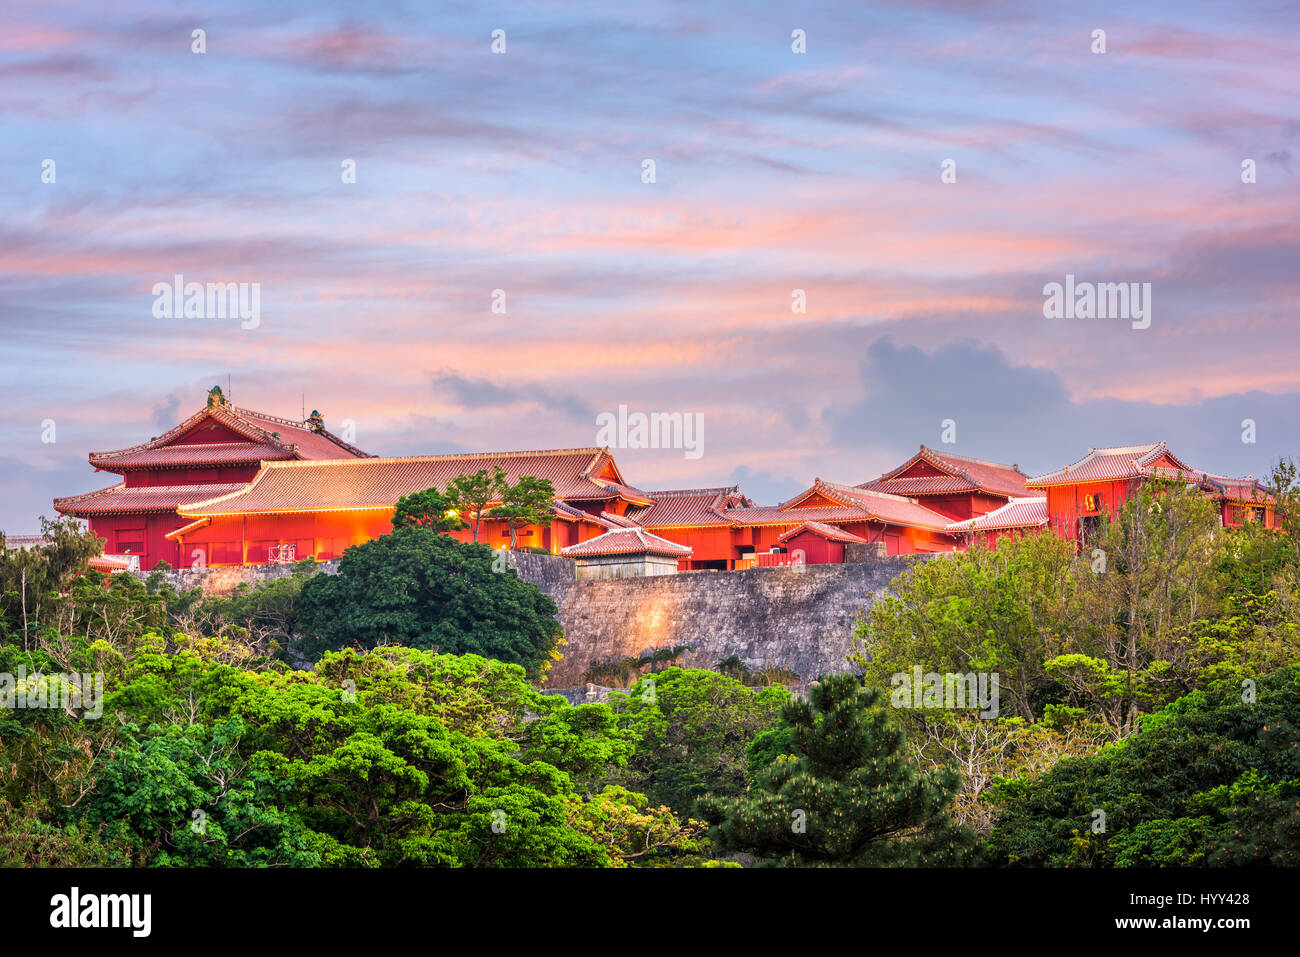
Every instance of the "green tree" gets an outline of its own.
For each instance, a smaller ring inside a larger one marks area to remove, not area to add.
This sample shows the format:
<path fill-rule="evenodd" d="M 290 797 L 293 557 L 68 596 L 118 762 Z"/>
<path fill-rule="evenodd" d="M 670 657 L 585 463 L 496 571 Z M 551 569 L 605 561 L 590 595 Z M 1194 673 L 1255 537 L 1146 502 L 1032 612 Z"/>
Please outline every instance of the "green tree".
<path fill-rule="evenodd" d="M 873 603 L 868 614 L 855 628 L 856 647 L 849 659 L 863 669 L 869 683 L 888 688 L 893 674 L 908 673 L 919 663 L 924 671 L 942 673 L 998 672 L 1003 707 L 1032 722 L 1053 699 L 1055 681 L 1046 672 L 1045 661 L 1076 646 L 1087 625 L 1081 619 L 1083 578 L 1071 543 L 1051 534 L 999 541 L 996 551 L 977 547 L 968 552 L 916 564 L 893 580 L 891 594 Z"/>
<path fill-rule="evenodd" d="M 732 678 L 710 671 L 673 667 L 641 678 L 626 694 L 612 695 L 608 704 L 618 716 L 620 725 L 635 733 L 638 739 L 634 755 L 618 776 L 632 790 L 644 793 L 653 803 L 666 805 L 681 815 L 691 813 L 698 798 L 710 792 L 723 796 L 736 796 L 746 789 L 747 748 L 754 736 L 773 727 L 791 694 L 782 687 L 768 687 L 756 692 Z"/>
<path fill-rule="evenodd" d="M 472 541 L 478 543 L 481 521 L 485 512 L 492 503 L 501 501 L 502 492 L 508 485 L 506 473 L 498 466 L 494 466 L 494 471 L 490 473 L 484 468 L 473 474 L 463 474 L 448 482 L 447 494 L 453 501 L 461 517 L 471 519 Z"/>
<path fill-rule="evenodd" d="M 952 823 L 946 810 L 959 784 L 956 773 L 948 769 L 922 773 L 906 754 L 904 734 L 881 703 L 881 690 L 863 687 L 854 675 L 828 675 L 810 689 L 809 700 L 795 700 L 784 708 L 781 719 L 792 753 L 777 755 L 771 764 L 757 772 L 752 789 L 737 797 L 706 798 L 699 806 L 714 825 L 713 836 L 722 849 L 755 853 L 769 864 L 788 866 L 953 866 L 973 863 L 977 851 L 974 831 Z"/>
<path fill-rule="evenodd" d="M 438 532 L 450 532 L 465 529 L 469 525 L 460 517 L 457 500 L 454 496 L 440 492 L 435 486 L 431 488 L 402 497 L 396 504 L 391 526 L 395 529 L 411 526 L 426 527 Z"/>
<path fill-rule="evenodd" d="M 511 568 L 497 572 L 494 551 L 487 546 L 461 543 L 427 528 L 405 527 L 345 551 L 337 575 L 318 575 L 304 583 L 299 602 L 298 625 L 309 638 L 302 646 L 309 651 L 333 650 L 352 645 L 368 649 L 383 644 L 399 644 L 457 654 L 470 653 L 522 665 L 530 677 L 538 678 L 548 669 L 562 635 L 554 602 L 531 584 L 521 581 Z"/>
<path fill-rule="evenodd" d="M 1189 694 L 1141 720 L 1141 732 L 1092 755 L 1064 760 L 1038 778 L 1006 780 L 993 788 L 1000 810 L 990 842 L 998 863 L 1019 866 L 1227 866 L 1298 863 L 1296 803 L 1300 783 L 1300 666 L 1292 665 L 1245 686 L 1237 680 L 1225 680 Z"/>
<path fill-rule="evenodd" d="M 531 525 L 544 525 L 549 523 L 554 512 L 555 492 L 554 486 L 549 480 L 530 476 L 522 476 L 512 485 L 506 485 L 502 491 L 502 504 L 488 512 L 490 517 L 506 521 L 510 534 L 510 549 L 515 549 L 518 531 Z"/>

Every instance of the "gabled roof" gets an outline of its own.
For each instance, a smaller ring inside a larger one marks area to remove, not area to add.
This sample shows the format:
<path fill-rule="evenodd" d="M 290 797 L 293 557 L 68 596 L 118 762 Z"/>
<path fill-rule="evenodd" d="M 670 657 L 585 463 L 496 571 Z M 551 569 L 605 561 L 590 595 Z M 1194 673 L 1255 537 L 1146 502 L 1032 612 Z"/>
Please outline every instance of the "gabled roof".
<path fill-rule="evenodd" d="M 145 443 L 116 451 L 89 453 L 90 464 L 103 471 L 121 472 L 137 469 L 208 465 L 253 464 L 265 460 L 318 459 L 344 459 L 368 456 L 364 452 L 324 429 L 312 427 L 312 420 L 294 421 L 220 402 L 200 410 L 175 427 Z M 245 440 L 209 443 L 191 441 L 195 433 L 203 429 L 205 422 L 223 427 Z"/>
<path fill-rule="evenodd" d="M 1162 466 L 1189 473 L 1196 471 L 1173 455 L 1163 441 L 1155 444 L 1093 449 L 1081 459 L 1061 469 L 1031 479 L 1026 483 L 1029 488 L 1038 488 L 1151 477 L 1158 474 L 1156 468 Z"/>
<path fill-rule="evenodd" d="M 866 539 L 829 524 L 813 521 L 808 521 L 781 534 L 778 538 L 778 542 L 785 542 L 807 532 L 817 535 L 829 541 L 840 543 L 867 543 Z"/>
<path fill-rule="evenodd" d="M 671 542 L 638 527 L 614 529 L 586 541 L 561 549 L 560 555 L 574 558 L 621 555 L 650 554 L 674 557 L 688 557 L 694 552 L 690 547 Z"/>
<path fill-rule="evenodd" d="M 944 530 L 951 519 L 920 504 L 914 499 L 893 494 L 830 482 L 817 478 L 811 487 L 780 506 L 780 511 L 789 512 L 795 521 L 803 521 L 806 510 L 798 506 L 800 502 L 814 496 L 858 509 L 870 520 L 908 527 Z"/>
<path fill-rule="evenodd" d="M 901 465 L 878 478 L 861 484 L 858 488 L 908 496 L 934 495 L 968 491 L 979 491 L 1008 496 L 1023 496 L 1026 491 L 1025 482 L 1028 477 L 1015 466 L 937 451 L 922 445 L 917 453 Z M 913 470 L 923 470 L 927 465 L 941 474 L 906 474 Z"/>
<path fill-rule="evenodd" d="M 266 462 L 251 481 L 229 494 L 206 496 L 181 512 L 191 518 L 209 515 L 281 512 L 313 512 L 391 509 L 401 497 L 433 487 L 445 488 L 447 483 L 458 476 L 500 466 L 512 484 L 525 475 L 548 479 L 554 485 L 557 500 L 584 500 L 616 496 L 599 474 L 619 475 L 607 448 L 581 448 L 557 450 L 480 453 L 400 457 L 373 457 L 339 460 Z"/>
<path fill-rule="evenodd" d="M 176 511 L 182 504 L 196 502 L 237 491 L 246 487 L 246 483 L 233 483 L 197 485 L 127 487 L 123 482 L 113 486 L 84 494 L 55 499 L 53 504 L 56 510 L 64 514 L 79 517 L 118 514 L 164 512 Z"/>
<path fill-rule="evenodd" d="M 748 498 L 741 493 L 738 486 L 723 487 L 651 491 L 647 493 L 653 500 L 654 504 L 629 515 L 636 523 L 649 528 L 689 527 L 711 525 L 729 525 L 733 522 L 723 511 L 728 508 L 752 506 Z"/>
<path fill-rule="evenodd" d="M 975 518 L 951 522 L 947 527 L 950 533 L 957 534 L 1019 528 L 1044 527 L 1048 521 L 1045 497 L 1020 497 L 1010 499 L 1007 504 Z"/>

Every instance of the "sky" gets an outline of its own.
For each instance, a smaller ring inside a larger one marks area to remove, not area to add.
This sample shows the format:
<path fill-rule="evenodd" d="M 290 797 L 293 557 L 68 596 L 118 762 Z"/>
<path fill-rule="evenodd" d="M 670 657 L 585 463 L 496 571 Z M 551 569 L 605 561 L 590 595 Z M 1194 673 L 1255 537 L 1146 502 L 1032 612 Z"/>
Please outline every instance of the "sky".
<path fill-rule="evenodd" d="M 681 413 L 703 417 L 702 455 L 678 449 L 613 449 L 627 481 L 645 489 L 735 484 L 763 505 L 790 497 L 817 477 L 856 485 L 900 463 L 924 445 L 1046 473 L 1098 447 L 1162 441 L 1198 469 L 1260 477 L 1300 444 L 1300 3 L 1045 3 L 1040 0 L 754 3 L 105 3 L 5 0 L 0 22 L 0 530 L 31 533 L 52 499 L 114 484 L 86 455 L 147 441 L 202 407 L 208 387 L 229 382 L 235 404 L 291 418 L 318 408 L 333 431 L 349 420 L 361 449 L 386 455 L 594 446 L 601 412 Z M 1045 286 L 1131 282 L 1150 291 L 1149 327 L 1121 318 L 1047 318 Z M 160 316 L 155 284 L 256 283 L 258 319 Z"/>

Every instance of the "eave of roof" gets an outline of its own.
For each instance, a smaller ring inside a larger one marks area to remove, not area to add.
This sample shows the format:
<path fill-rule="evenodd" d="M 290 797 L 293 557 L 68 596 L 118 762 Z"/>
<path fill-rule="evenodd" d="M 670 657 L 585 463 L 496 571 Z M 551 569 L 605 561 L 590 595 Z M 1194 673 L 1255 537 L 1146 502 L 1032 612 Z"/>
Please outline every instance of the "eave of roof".
<path fill-rule="evenodd" d="M 586 541 L 561 549 L 560 555 L 574 558 L 645 554 L 661 555 L 668 557 L 685 557 L 693 554 L 693 549 L 664 539 L 639 527 L 613 529 Z"/>
<path fill-rule="evenodd" d="M 840 543 L 867 543 L 868 540 L 830 524 L 814 521 L 807 521 L 779 535 L 777 541 L 782 542 L 790 540 L 806 532 L 810 532 L 828 540 Z"/>
<path fill-rule="evenodd" d="M 949 523 L 947 527 L 950 534 L 960 534 L 1046 526 L 1048 520 L 1045 497 L 1023 497 L 1011 499 L 1007 504 L 976 518 L 960 520 Z"/>
<path fill-rule="evenodd" d="M 127 487 L 124 482 L 88 493 L 55 499 L 53 503 L 56 510 L 64 514 L 80 517 L 95 515 L 161 512 L 172 512 L 189 503 L 243 489 L 246 483 L 231 483 L 200 485 Z"/>

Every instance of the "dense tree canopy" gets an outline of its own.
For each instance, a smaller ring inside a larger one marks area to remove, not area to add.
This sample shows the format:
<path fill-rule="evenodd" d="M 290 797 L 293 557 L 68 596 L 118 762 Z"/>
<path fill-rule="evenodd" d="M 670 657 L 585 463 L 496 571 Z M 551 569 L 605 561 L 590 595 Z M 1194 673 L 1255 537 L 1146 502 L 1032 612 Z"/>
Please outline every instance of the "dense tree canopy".
<path fill-rule="evenodd" d="M 755 735 L 772 727 L 791 694 L 777 685 L 754 691 L 730 677 L 709 671 L 674 667 L 641 678 L 627 693 L 613 696 L 610 702 L 622 726 L 634 732 L 639 740 L 624 772 L 628 786 L 683 814 L 692 813 L 697 798 L 707 793 L 723 796 L 739 795 L 746 787 L 747 747 Z"/>
<path fill-rule="evenodd" d="M 1064 760 L 1035 780 L 1007 780 L 994 790 L 1002 809 L 991 840 L 999 862 L 1025 866 L 1217 866 L 1300 865 L 1300 691 L 1300 666 L 1290 666 L 1263 678 L 1254 686 L 1230 679 L 1186 696 L 1142 720 L 1141 732 L 1095 754 Z"/>
<path fill-rule="evenodd" d="M 790 750 L 772 755 L 771 763 L 758 769 L 751 788 L 741 796 L 708 798 L 700 804 L 707 818 L 716 824 L 716 836 L 723 848 L 754 853 L 768 863 L 786 866 L 951 866 L 973 863 L 977 847 L 974 832 L 949 820 L 947 806 L 957 786 L 957 775 L 948 769 L 924 773 L 912 762 L 904 747 L 904 734 L 885 707 L 879 689 L 865 688 L 853 674 L 827 676 L 811 687 L 808 699 L 791 701 L 782 712 L 781 727 L 770 733 Z"/>
<path fill-rule="evenodd" d="M 458 654 L 472 653 L 522 665 L 530 676 L 540 676 L 554 656 L 562 634 L 553 601 L 501 564 L 488 546 L 461 543 L 426 527 L 405 527 L 345 551 L 336 576 L 315 576 L 303 587 L 298 610 L 298 627 L 312 639 L 305 646 L 319 650 L 397 644 Z"/>

